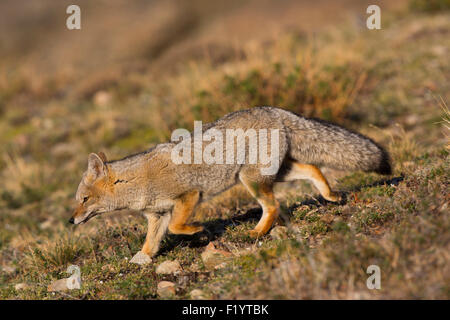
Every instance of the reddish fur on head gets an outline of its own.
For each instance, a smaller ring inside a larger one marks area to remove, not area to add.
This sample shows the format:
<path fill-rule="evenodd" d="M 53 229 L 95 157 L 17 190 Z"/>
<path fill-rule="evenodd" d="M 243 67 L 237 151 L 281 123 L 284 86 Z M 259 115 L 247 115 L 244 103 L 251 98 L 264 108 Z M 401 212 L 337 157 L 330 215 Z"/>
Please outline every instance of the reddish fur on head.
<path fill-rule="evenodd" d="M 114 187 L 112 181 L 115 177 L 110 173 L 106 164 L 106 156 L 102 151 L 99 154 L 91 153 L 88 158 L 88 169 L 84 174 L 77 191 L 76 198 L 78 205 L 72 217 L 69 221 L 72 223 L 77 224 L 85 222 L 95 215 L 108 211 L 110 207 L 111 199 Z"/>

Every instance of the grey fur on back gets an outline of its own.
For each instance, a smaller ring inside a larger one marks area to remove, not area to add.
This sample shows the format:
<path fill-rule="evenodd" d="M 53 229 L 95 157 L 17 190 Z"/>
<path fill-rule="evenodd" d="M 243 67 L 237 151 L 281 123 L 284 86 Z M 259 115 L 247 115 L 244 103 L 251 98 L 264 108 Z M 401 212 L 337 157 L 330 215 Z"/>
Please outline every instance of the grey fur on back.
<path fill-rule="evenodd" d="M 208 128 L 236 122 L 247 123 L 247 127 L 257 127 L 262 124 L 268 128 L 278 128 L 284 131 L 287 137 L 288 149 L 288 155 L 293 159 L 301 163 L 330 167 L 334 169 L 371 171 L 382 174 L 391 174 L 391 167 L 388 154 L 384 149 L 369 138 L 360 134 L 323 120 L 311 118 L 306 118 L 286 110 L 274 107 L 257 107 L 249 109 L 233 112 L 206 126 Z M 243 118 L 247 118 L 247 121 L 238 121 Z"/>

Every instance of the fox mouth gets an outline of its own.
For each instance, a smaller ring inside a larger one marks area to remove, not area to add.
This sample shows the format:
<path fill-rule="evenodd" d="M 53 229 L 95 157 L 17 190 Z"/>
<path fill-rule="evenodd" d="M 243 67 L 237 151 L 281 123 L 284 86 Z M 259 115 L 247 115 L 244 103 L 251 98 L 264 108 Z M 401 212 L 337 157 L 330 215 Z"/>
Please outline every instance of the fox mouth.
<path fill-rule="evenodd" d="M 80 225 L 85 223 L 95 216 L 99 214 L 98 212 L 93 211 L 84 216 L 86 217 L 84 217 L 82 221 L 76 221 L 76 219 L 72 218 L 68 221 L 76 225 Z"/>
<path fill-rule="evenodd" d="M 98 212 L 90 212 L 80 223 L 80 224 L 84 224 L 85 223 L 95 216 L 99 214 Z"/>

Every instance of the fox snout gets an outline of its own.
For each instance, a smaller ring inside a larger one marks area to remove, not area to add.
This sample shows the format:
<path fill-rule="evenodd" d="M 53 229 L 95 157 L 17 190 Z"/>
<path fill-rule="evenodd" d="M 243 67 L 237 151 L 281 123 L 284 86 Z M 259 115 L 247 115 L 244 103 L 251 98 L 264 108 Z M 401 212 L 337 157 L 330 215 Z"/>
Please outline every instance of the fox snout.
<path fill-rule="evenodd" d="M 81 204 L 79 204 L 75 210 L 71 218 L 69 219 L 69 223 L 74 224 L 79 224 L 85 220 L 86 220 L 86 218 L 85 216 L 87 212 L 83 205 Z"/>

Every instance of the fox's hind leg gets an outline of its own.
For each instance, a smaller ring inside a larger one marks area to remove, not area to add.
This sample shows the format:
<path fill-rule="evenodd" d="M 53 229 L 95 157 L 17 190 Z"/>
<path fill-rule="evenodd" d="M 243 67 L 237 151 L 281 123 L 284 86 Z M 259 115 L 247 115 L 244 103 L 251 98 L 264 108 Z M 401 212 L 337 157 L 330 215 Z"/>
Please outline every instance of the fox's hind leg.
<path fill-rule="evenodd" d="M 283 177 L 283 181 L 289 181 L 301 179 L 305 179 L 310 180 L 319 191 L 323 198 L 327 199 L 325 200 L 336 202 L 341 200 L 338 194 L 332 191 L 327 180 L 323 175 L 319 168 L 313 165 L 309 164 L 305 164 L 299 163 L 295 161 L 289 161 L 290 171 Z"/>
<path fill-rule="evenodd" d="M 192 214 L 193 214 L 194 210 L 200 199 L 200 193 L 196 190 L 187 193 L 183 195 L 176 200 L 169 225 L 169 231 L 174 234 L 182 234 L 191 235 L 195 233 L 199 232 L 203 230 L 203 226 L 194 224 L 186 224 L 187 221 Z"/>
<path fill-rule="evenodd" d="M 255 181 L 241 172 L 239 176 L 240 180 L 250 193 L 256 198 L 258 202 L 261 206 L 263 211 L 262 216 L 260 220 L 253 230 L 250 231 L 250 236 L 255 237 L 259 237 L 267 233 L 277 218 L 279 214 L 279 203 L 275 198 L 273 192 L 273 182 L 269 181 L 264 182 L 264 181 L 255 182 Z"/>

